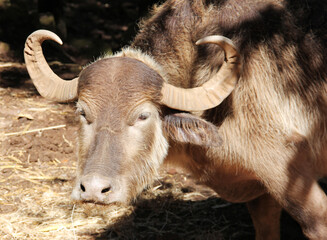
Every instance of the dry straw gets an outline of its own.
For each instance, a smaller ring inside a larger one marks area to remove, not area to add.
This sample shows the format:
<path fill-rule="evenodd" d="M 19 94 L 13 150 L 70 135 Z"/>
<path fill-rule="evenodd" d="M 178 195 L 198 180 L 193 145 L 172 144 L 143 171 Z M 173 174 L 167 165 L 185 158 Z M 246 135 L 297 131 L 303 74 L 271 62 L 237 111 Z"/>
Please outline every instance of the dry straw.
<path fill-rule="evenodd" d="M 5 133 L 4 136 L 10 136 L 26 134 L 31 133 L 39 132 L 49 130 L 57 129 L 66 127 L 66 125 L 56 125 L 58 126 L 54 126 L 41 128 L 30 130 L 26 130 L 24 129 L 23 131 L 10 133 Z"/>
<path fill-rule="evenodd" d="M 12 174 L 8 177 L 0 176 L 0 183 L 2 183 L 0 190 L 0 211 L 1 215 L 0 222 L 0 233 L 1 239 L 92 239 L 92 235 L 99 233 L 122 218 L 132 213 L 133 207 L 123 207 L 115 205 L 106 207 L 90 203 L 75 203 L 71 201 L 69 196 L 71 191 L 72 179 L 64 179 L 66 175 L 73 176 L 74 169 L 64 168 L 54 165 L 49 167 L 46 174 L 43 168 L 25 168 L 21 160 L 12 156 L 5 156 L 0 159 L 0 170 L 11 170 Z"/>

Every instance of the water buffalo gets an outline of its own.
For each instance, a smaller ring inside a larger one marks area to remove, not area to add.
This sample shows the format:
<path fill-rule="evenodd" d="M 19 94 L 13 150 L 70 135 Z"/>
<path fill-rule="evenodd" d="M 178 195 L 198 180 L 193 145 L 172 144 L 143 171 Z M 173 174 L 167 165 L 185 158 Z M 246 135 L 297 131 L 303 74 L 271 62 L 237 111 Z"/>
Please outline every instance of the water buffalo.
<path fill-rule="evenodd" d="M 78 146 L 78 167 L 76 185 L 72 194 L 73 199 L 103 203 L 130 202 L 157 176 L 157 170 L 163 162 L 180 166 L 188 170 L 200 181 L 213 189 L 223 198 L 232 202 L 246 202 L 256 230 L 256 239 L 280 239 L 279 220 L 282 207 L 301 225 L 304 234 L 310 239 L 327 239 L 327 197 L 316 181 L 327 174 L 327 54 L 324 39 L 320 36 L 327 32 L 323 22 L 311 21 L 316 16 L 307 13 L 307 7 L 311 4 L 306 1 L 272 0 L 219 0 L 215 1 L 195 0 L 169 0 L 159 6 L 155 6 L 150 17 L 141 22 L 139 32 L 130 46 L 115 54 L 102 57 L 84 68 L 77 79 L 65 81 L 52 72 L 42 54 L 41 43 L 47 38 L 62 43 L 55 34 L 42 30 L 34 32 L 28 37 L 25 47 L 25 62 L 30 75 L 41 96 L 60 102 L 76 100 L 80 119 Z M 316 1 L 316 9 L 323 4 Z"/>

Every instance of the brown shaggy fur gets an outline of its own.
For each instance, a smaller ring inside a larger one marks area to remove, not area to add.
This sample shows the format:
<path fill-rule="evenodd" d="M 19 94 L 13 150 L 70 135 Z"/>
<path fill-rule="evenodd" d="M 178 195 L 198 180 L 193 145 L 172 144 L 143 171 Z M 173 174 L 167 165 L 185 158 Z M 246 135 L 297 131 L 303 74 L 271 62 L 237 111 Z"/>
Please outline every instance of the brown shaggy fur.
<path fill-rule="evenodd" d="M 170 0 L 154 8 L 151 16 L 140 24 L 140 31 L 129 48 L 114 56 L 108 56 L 87 67 L 81 74 L 79 93 L 80 104 L 88 106 L 90 112 L 86 114 L 87 122 L 95 124 L 92 130 L 82 130 L 80 138 L 80 161 L 96 161 L 91 149 L 101 148 L 103 140 L 108 148 L 118 144 L 125 149 L 117 151 L 120 160 L 106 160 L 110 163 L 126 166 L 127 171 L 108 169 L 122 181 L 117 184 L 132 189 L 123 193 L 133 197 L 149 182 L 168 151 L 166 162 L 179 165 L 189 170 L 201 181 L 214 189 L 221 197 L 234 202 L 247 202 L 256 229 L 257 239 L 279 239 L 279 219 L 281 208 L 286 209 L 299 223 L 308 238 L 317 240 L 327 239 L 327 197 L 317 183 L 317 179 L 327 175 L 327 36 L 326 16 L 316 15 L 326 8 L 324 1 L 260 0 Z M 229 37 L 238 48 L 243 62 L 243 72 L 236 87 L 230 96 L 218 107 L 202 112 L 180 114 L 159 104 L 159 89 L 163 81 L 185 88 L 199 86 L 210 79 L 218 70 L 223 61 L 223 52 L 215 45 L 196 46 L 194 42 L 203 37 L 216 34 Z M 144 128 L 146 135 L 133 140 L 139 149 L 129 143 L 127 127 L 136 125 L 135 129 Z M 131 116 L 142 116 L 132 112 L 139 108 L 144 109 L 151 115 L 149 126 L 144 125 Z M 123 125 L 125 119 L 133 119 L 131 125 Z M 89 173 L 81 163 L 81 175 Z M 145 99 L 150 105 L 144 106 L 140 103 Z M 115 137 L 118 143 L 104 139 Z M 101 151 L 109 155 L 109 149 Z M 121 130 L 121 136 L 114 135 Z M 133 189 L 132 184 L 138 185 Z"/>

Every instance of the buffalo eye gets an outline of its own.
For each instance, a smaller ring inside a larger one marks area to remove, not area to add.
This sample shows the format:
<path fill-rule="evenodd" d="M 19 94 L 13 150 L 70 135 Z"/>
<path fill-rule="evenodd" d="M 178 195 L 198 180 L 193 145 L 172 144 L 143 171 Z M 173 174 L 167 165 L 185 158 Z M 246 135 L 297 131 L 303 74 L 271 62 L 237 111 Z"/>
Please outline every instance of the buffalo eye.
<path fill-rule="evenodd" d="M 143 112 L 145 113 L 141 113 L 138 117 L 138 120 L 141 121 L 143 121 L 149 118 L 150 117 L 150 113 L 148 112 Z"/>
<path fill-rule="evenodd" d="M 80 116 L 81 116 L 85 118 L 86 118 L 86 115 L 84 110 L 82 108 L 79 112 Z"/>
<path fill-rule="evenodd" d="M 78 112 L 81 117 L 85 120 L 87 124 L 91 124 L 90 120 L 86 118 L 86 114 L 84 110 L 82 109 L 78 109 Z"/>

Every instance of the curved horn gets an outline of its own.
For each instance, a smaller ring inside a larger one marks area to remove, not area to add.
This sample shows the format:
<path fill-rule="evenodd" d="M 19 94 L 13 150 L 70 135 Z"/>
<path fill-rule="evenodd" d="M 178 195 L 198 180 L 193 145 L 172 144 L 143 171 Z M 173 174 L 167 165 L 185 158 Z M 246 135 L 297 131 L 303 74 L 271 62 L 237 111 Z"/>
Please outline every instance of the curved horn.
<path fill-rule="evenodd" d="M 61 39 L 57 35 L 52 32 L 45 30 L 38 30 L 29 35 L 25 43 L 24 56 L 26 67 L 31 78 L 40 95 L 50 100 L 61 102 L 71 101 L 77 98 L 78 77 L 70 81 L 67 81 L 57 76 L 51 69 L 45 59 L 43 53 L 41 45 L 44 40 L 52 40 L 62 45 Z"/>
<path fill-rule="evenodd" d="M 212 108 L 218 106 L 233 90 L 240 76 L 242 66 L 239 53 L 231 40 L 223 36 L 213 35 L 201 39 L 196 42 L 197 45 L 211 43 L 219 45 L 224 51 L 225 57 L 225 61 L 217 74 L 201 86 L 187 89 L 176 87 L 165 82 L 161 90 L 162 96 L 162 103 L 169 107 L 185 111 L 200 111 Z"/>

